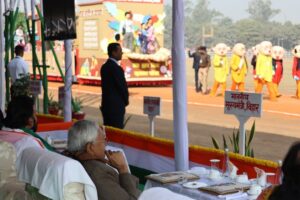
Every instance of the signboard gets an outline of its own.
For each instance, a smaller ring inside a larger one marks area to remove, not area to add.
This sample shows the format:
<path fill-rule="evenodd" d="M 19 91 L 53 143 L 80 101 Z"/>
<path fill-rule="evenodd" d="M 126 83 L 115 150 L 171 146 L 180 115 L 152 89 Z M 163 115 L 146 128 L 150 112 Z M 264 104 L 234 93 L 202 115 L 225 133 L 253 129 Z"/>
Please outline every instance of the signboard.
<path fill-rule="evenodd" d="M 249 118 L 250 117 L 260 117 L 262 112 L 262 94 L 252 93 L 242 92 L 230 91 L 226 91 L 225 95 L 224 112 L 226 114 L 231 114 L 235 115 L 238 120 L 240 125 L 239 130 L 239 149 L 241 154 L 245 156 L 245 140 L 246 136 L 245 129 L 245 124 Z"/>
<path fill-rule="evenodd" d="M 35 95 L 33 96 L 38 96 L 40 93 L 41 95 L 42 81 L 38 80 L 30 80 L 30 86 L 29 86 L 31 94 Z"/>
<path fill-rule="evenodd" d="M 153 116 L 160 115 L 160 97 L 154 97 L 148 96 L 144 96 L 144 114 L 146 114 L 150 116 Z"/>
<path fill-rule="evenodd" d="M 226 91 L 225 96 L 224 113 L 226 114 L 230 114 L 242 116 L 255 117 L 261 117 L 262 109 L 262 94 L 252 93 L 240 92 L 230 91 Z"/>
<path fill-rule="evenodd" d="M 75 9 L 74 0 L 44 0 L 43 2 L 44 18 L 45 29 L 44 30 L 45 40 L 59 40 L 72 39 L 76 38 L 76 32 Z"/>

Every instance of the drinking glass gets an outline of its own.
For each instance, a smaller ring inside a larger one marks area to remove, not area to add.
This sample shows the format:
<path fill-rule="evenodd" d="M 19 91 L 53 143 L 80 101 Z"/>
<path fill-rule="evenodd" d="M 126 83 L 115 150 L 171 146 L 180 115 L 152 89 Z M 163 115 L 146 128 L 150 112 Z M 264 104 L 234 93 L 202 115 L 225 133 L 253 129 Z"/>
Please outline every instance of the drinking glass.
<path fill-rule="evenodd" d="M 210 163 L 211 170 L 219 171 L 220 167 L 220 160 L 218 159 L 212 159 L 211 158 Z"/>

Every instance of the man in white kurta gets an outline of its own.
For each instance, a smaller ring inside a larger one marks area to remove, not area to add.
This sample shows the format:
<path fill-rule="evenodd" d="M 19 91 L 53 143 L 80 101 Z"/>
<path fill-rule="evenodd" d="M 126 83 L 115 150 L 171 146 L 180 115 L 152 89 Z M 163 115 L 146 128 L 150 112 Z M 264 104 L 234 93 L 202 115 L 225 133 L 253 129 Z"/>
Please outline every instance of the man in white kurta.
<path fill-rule="evenodd" d="M 17 45 L 15 48 L 15 52 L 16 56 L 9 62 L 8 67 L 12 82 L 13 83 L 18 79 L 20 79 L 22 74 L 25 75 L 29 73 L 29 68 L 27 62 L 23 59 L 24 51 L 24 47 L 21 45 Z"/>

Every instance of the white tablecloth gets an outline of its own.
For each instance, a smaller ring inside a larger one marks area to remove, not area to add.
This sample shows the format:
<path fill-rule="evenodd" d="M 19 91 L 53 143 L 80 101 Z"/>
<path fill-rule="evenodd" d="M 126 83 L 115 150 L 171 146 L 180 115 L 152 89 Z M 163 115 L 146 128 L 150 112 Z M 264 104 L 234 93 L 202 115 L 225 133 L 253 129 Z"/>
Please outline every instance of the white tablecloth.
<path fill-rule="evenodd" d="M 241 193 L 238 195 L 226 195 L 226 199 L 225 197 L 221 197 L 214 195 L 195 189 L 190 189 L 186 188 L 179 184 L 161 184 L 157 182 L 149 180 L 146 183 L 144 190 L 145 189 L 146 190 L 153 187 L 163 187 L 168 189 L 174 192 L 185 195 L 194 199 L 209 200 L 230 200 L 228 199 L 237 200 L 247 200 L 248 198 L 247 194 L 245 193 Z M 225 183 L 230 182 L 230 180 L 225 178 L 217 182 L 214 182 L 209 179 L 206 178 L 202 178 L 197 181 L 205 183 L 209 185 Z"/>

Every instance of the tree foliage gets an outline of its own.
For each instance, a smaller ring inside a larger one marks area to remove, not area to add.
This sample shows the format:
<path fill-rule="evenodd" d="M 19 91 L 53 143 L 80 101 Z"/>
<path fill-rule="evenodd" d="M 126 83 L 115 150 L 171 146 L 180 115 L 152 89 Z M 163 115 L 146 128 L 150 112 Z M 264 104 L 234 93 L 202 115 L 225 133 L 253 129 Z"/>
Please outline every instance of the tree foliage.
<path fill-rule="evenodd" d="M 265 22 L 269 21 L 272 17 L 276 16 L 280 11 L 279 9 L 272 9 L 271 6 L 272 4 L 270 0 L 253 0 L 249 2 L 249 3 L 247 11 L 250 15 L 250 18 L 261 22 Z"/>
<path fill-rule="evenodd" d="M 202 39 L 202 31 L 203 27 L 213 27 L 214 33 L 212 38 L 205 38 L 205 45 L 210 47 L 220 42 L 223 42 L 231 46 L 238 42 L 242 42 L 249 48 L 265 40 L 271 41 L 274 45 L 278 45 L 282 46 L 286 49 L 291 49 L 295 45 L 299 43 L 300 25 L 295 25 L 289 21 L 282 23 L 272 21 L 272 18 L 278 14 L 280 10 L 272 8 L 271 0 L 251 0 L 246 11 L 249 13 L 249 17 L 235 22 L 231 19 L 223 15 L 217 11 L 209 7 L 209 0 L 197 0 L 195 4 L 194 1 L 187 0 L 185 3 L 185 43 L 186 47 L 195 47 L 203 44 Z M 165 7 L 166 16 L 165 21 L 165 45 L 167 48 L 171 48 L 172 12 L 172 6 L 168 4 Z"/>

